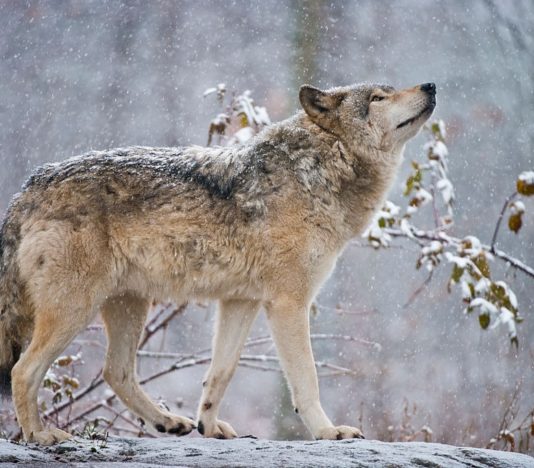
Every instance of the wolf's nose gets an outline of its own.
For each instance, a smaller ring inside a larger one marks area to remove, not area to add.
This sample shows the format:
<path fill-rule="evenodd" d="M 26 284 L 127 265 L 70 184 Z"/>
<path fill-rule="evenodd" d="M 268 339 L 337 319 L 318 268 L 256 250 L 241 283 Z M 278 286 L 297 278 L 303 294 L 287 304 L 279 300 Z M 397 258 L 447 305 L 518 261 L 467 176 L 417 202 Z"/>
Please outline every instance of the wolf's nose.
<path fill-rule="evenodd" d="M 420 89 L 425 92 L 429 94 L 434 95 L 436 94 L 436 87 L 434 83 L 425 83 L 420 86 Z"/>

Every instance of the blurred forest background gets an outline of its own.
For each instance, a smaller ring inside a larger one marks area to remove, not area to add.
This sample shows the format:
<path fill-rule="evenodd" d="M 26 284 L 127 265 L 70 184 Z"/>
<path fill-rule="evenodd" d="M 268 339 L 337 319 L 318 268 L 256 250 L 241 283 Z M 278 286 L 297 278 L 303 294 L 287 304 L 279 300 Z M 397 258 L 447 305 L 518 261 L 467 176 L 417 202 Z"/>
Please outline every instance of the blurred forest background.
<path fill-rule="evenodd" d="M 386 82 L 400 88 L 434 80 L 438 86 L 436 116 L 446 121 L 450 171 L 457 198 L 453 236 L 475 235 L 488 244 L 504 199 L 514 190 L 517 173 L 534 168 L 534 6 L 531 0 L 508 2 L 486 0 L 437 2 L 409 0 L 391 2 L 361 1 L 103 1 L 5 1 L 0 4 L 0 213 L 36 164 L 60 160 L 89 150 L 131 145 L 169 146 L 206 143 L 209 123 L 219 110 L 216 100 L 202 97 L 205 90 L 221 82 L 238 92 L 249 89 L 258 104 L 266 107 L 273 121 L 286 118 L 298 109 L 298 87 L 306 82 L 323 88 L 363 81 Z M 519 418 L 534 407 L 534 281 L 520 273 L 501 271 L 517 294 L 524 321 L 518 328 L 519 348 L 511 347 L 504 327 L 482 331 L 476 319 L 464 314 L 458 291 L 446 292 L 450 266 L 442 267 L 427 286 L 407 308 L 403 306 L 426 278 L 425 271 L 415 271 L 418 248 L 398 241 L 399 248 L 380 251 L 354 244 L 348 247 L 318 298 L 318 313 L 312 317 L 312 333 L 340 333 L 381 344 L 381 348 L 360 342 L 319 340 L 314 343 L 315 358 L 357 371 L 353 374 L 321 377 L 323 407 L 336 423 L 361 425 L 368 438 L 399 439 L 404 433 L 445 443 L 485 446 L 498 432 L 507 409 Z M 309 436 L 291 407 L 281 373 L 240 368 L 229 388 L 220 414 L 240 433 L 272 438 L 300 438 Z M 186 354 L 210 346 L 214 304 L 203 306 L 191 305 L 151 344 L 153 350 Z M 206 365 L 198 365 L 150 382 L 146 390 L 178 413 L 194 415 Z M 82 364 L 74 368 L 82 386 L 88 384 L 103 361 L 105 338 L 98 325 L 79 338 L 68 351 L 75 354 L 83 347 Z M 534 202 L 527 198 L 523 229 L 516 235 L 503 229 L 498 245 L 530 265 L 534 264 Z M 169 364 L 169 359 L 140 356 L 140 375 L 149 375 Z M 407 161 L 422 156 L 423 136 L 408 144 Z M 400 204 L 403 183 L 410 168 L 407 164 L 389 198 Z M 251 336 L 268 334 L 264 318 L 258 319 Z M 0 417 L 7 420 L 10 406 L 3 402 Z M 102 399 L 103 385 L 91 398 Z"/>

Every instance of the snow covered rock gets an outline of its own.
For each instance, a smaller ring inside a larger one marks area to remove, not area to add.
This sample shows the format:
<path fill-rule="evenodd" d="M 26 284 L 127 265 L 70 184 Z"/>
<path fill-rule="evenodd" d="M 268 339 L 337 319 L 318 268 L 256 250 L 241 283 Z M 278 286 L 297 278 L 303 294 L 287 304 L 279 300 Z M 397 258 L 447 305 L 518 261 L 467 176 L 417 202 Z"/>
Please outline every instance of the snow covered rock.
<path fill-rule="evenodd" d="M 88 462 L 93 466 L 112 466 L 145 467 L 151 465 L 190 467 L 224 467 L 270 467 L 275 466 L 294 467 L 298 466 L 313 467 L 403 467 L 433 467 L 509 468 L 534 467 L 534 458 L 521 454 L 474 448 L 463 448 L 446 445 L 420 442 L 404 443 L 388 443 L 369 440 L 321 441 L 273 441 L 248 439 L 220 440 L 196 438 L 181 438 L 139 439 L 110 437 L 106 442 L 78 439 L 55 446 L 46 448 L 0 441 L 0 465 L 5 466 L 66 466 L 80 466 Z"/>

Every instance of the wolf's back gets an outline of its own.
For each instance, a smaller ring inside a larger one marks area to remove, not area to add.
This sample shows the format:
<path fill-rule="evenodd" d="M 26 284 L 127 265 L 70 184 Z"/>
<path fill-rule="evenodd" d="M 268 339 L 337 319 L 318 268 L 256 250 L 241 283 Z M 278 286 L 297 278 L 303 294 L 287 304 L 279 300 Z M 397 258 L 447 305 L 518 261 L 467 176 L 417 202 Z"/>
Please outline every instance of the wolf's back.
<path fill-rule="evenodd" d="M 18 269 L 16 261 L 16 254 L 19 242 L 19 227 L 14 218 L 13 213 L 16 200 L 14 200 L 7 212 L 4 220 L 0 229 L 0 396 L 5 396 L 11 394 L 11 370 L 18 359 L 22 350 L 23 334 L 23 324 L 21 320 L 21 304 L 23 291 L 18 276 Z"/>

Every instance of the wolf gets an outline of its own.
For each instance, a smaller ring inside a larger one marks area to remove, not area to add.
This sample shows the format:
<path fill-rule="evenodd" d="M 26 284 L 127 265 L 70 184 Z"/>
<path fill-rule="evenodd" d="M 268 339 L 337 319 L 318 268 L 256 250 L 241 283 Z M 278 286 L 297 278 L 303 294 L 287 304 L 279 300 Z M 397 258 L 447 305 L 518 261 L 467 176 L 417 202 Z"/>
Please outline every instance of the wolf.
<path fill-rule="evenodd" d="M 342 439 L 363 437 L 359 428 L 334 425 L 322 409 L 309 331 L 309 308 L 322 283 L 327 279 L 347 241 L 362 232 L 383 202 L 401 162 L 406 142 L 417 133 L 436 107 L 436 87 L 432 82 L 401 90 L 381 84 L 361 84 L 324 90 L 307 85 L 300 87 L 299 98 L 303 109 L 291 118 L 268 127 L 247 143 L 235 146 L 166 148 L 132 147 L 93 152 L 37 168 L 10 203 L 1 228 L 0 245 L 0 376 L 3 394 L 12 392 L 17 418 L 26 440 L 46 445 L 63 441 L 72 436 L 58 428 L 45 428 L 38 413 L 37 393 L 47 369 L 66 347 L 100 313 L 105 324 L 108 343 L 103 376 L 127 407 L 161 432 L 183 435 L 196 429 L 206 437 L 233 438 L 237 434 L 228 423 L 218 419 L 218 411 L 224 392 L 238 364 L 240 352 L 259 309 L 264 308 L 296 410 L 315 439 Z M 154 299 L 181 303 L 191 299 L 218 300 L 211 364 L 205 377 L 196 421 L 172 413 L 156 406 L 139 385 L 136 373 L 136 351 L 150 305 Z"/>

